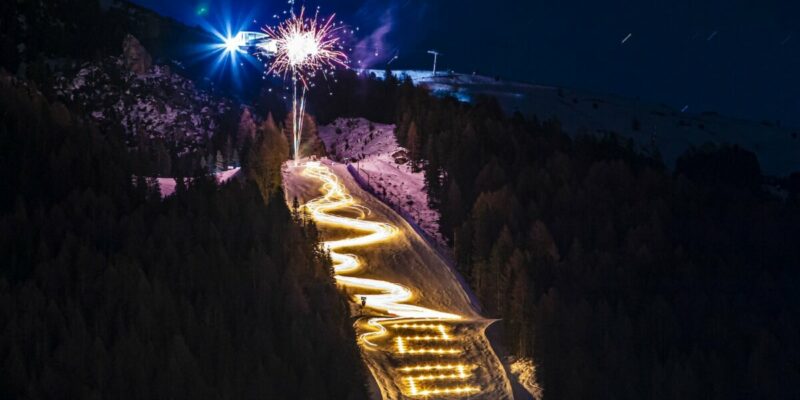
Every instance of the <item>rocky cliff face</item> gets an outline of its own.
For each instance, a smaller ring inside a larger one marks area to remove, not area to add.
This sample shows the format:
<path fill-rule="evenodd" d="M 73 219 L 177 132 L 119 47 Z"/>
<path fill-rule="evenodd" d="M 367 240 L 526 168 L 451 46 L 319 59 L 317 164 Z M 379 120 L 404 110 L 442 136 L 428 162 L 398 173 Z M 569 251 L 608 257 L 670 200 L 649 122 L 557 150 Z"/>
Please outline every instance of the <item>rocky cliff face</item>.
<path fill-rule="evenodd" d="M 146 50 L 134 36 L 127 34 L 123 42 L 123 57 L 125 65 L 130 71 L 138 75 L 143 75 L 149 70 L 152 65 L 152 59 L 150 55 Z"/>
<path fill-rule="evenodd" d="M 192 81 L 172 71 L 166 66 L 152 64 L 152 58 L 135 37 L 129 35 L 124 39 L 122 55 L 80 65 L 74 73 L 62 74 L 56 78 L 55 93 L 61 101 L 78 106 L 101 126 L 120 126 L 133 147 L 145 141 L 162 141 L 178 155 L 184 155 L 205 147 L 208 140 L 221 130 L 221 122 L 234 105 L 231 101 L 198 88 Z"/>

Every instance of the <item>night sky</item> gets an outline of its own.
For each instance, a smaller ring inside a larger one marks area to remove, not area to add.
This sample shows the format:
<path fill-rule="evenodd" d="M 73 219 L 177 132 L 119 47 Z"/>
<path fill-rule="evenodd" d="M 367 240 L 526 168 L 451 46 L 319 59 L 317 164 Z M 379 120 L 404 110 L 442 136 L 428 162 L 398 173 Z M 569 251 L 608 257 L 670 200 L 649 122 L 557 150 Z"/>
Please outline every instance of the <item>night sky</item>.
<path fill-rule="evenodd" d="M 309 7 L 321 6 L 323 16 L 336 11 L 338 17 L 359 30 L 360 41 L 355 59 L 383 69 L 386 61 L 400 52 L 393 68 L 430 68 L 431 59 L 426 50 L 435 49 L 444 53 L 440 60 L 441 68 L 543 84 L 551 84 L 633 97 L 667 104 L 680 109 L 688 104 L 690 112 L 717 111 L 727 115 L 757 120 L 781 121 L 785 125 L 800 125 L 800 2 L 789 0 L 632 0 L 625 1 L 547 0 L 491 1 L 463 0 L 326 0 L 306 3 Z M 140 4 L 193 25 L 202 19 L 220 27 L 225 19 L 240 25 L 255 18 L 259 24 L 276 22 L 272 15 L 288 8 L 287 1 L 209 0 L 134 0 Z"/>

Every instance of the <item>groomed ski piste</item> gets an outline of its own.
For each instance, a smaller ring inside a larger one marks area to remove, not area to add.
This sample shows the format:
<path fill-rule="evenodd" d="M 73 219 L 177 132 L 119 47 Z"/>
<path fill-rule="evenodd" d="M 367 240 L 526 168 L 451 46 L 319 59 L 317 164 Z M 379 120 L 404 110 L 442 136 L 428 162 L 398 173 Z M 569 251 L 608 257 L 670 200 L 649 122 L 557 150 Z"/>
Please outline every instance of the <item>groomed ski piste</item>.
<path fill-rule="evenodd" d="M 325 159 L 318 161 L 303 160 L 297 165 L 290 161 L 284 168 L 284 186 L 288 202 L 296 198 L 318 225 L 334 262 L 336 281 L 352 300 L 358 342 L 375 383 L 373 397 L 385 399 L 427 398 L 480 399 L 513 399 L 512 388 L 501 362 L 485 334 L 485 329 L 493 322 L 482 317 L 473 306 L 472 299 L 453 271 L 401 216 L 358 186 L 344 164 Z"/>

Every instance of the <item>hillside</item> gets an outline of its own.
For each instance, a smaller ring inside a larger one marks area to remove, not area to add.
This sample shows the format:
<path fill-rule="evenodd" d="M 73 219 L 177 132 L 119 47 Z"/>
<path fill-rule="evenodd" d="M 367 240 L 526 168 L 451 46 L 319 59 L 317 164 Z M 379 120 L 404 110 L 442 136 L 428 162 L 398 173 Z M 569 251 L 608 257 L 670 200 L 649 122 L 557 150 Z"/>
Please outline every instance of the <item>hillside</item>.
<path fill-rule="evenodd" d="M 203 63 L 182 63 L 197 46 L 209 42 L 208 34 L 125 1 L 118 0 L 98 2 L 94 0 L 56 1 L 42 2 L 8 2 L 0 5 L 4 24 L 0 25 L 0 48 L 3 68 L 19 77 L 35 82 L 39 90 L 51 100 L 58 100 L 76 113 L 92 120 L 105 131 L 121 134 L 136 157 L 136 170 L 144 175 L 168 177 L 180 175 L 193 176 L 212 170 L 212 165 L 239 166 L 237 127 L 241 110 L 237 102 L 225 97 L 205 76 L 208 67 Z"/>
<path fill-rule="evenodd" d="M 417 84 L 427 87 L 435 94 L 451 95 L 464 102 L 472 102 L 482 95 L 494 96 L 507 113 L 519 112 L 528 117 L 536 116 L 540 120 L 556 118 L 564 131 L 572 135 L 588 134 L 600 136 L 613 133 L 633 140 L 638 148 L 650 153 L 655 145 L 667 164 L 673 166 L 678 157 L 690 147 L 702 145 L 706 142 L 735 144 L 753 152 L 759 157 L 764 172 L 769 175 L 784 176 L 800 171 L 800 128 L 783 127 L 775 122 L 756 122 L 730 118 L 711 112 L 697 113 L 693 111 L 682 112 L 668 106 L 647 101 L 572 89 L 513 82 L 481 76 L 452 73 L 434 76 L 428 71 L 394 71 L 399 77 L 408 76 Z M 370 72 L 381 78 L 385 72 L 375 70 Z"/>
<path fill-rule="evenodd" d="M 163 140 L 180 156 L 202 149 L 211 138 L 220 131 L 222 118 L 232 109 L 232 101 L 217 97 L 203 90 L 198 89 L 192 81 L 172 72 L 169 67 L 161 65 L 142 65 L 142 71 L 138 74 L 127 67 L 125 57 L 110 57 L 101 61 L 82 64 L 75 73 L 58 74 L 54 88 L 59 99 L 68 104 L 77 105 L 101 126 L 108 127 L 120 125 L 128 142 L 134 146 L 141 140 Z"/>
<path fill-rule="evenodd" d="M 0 268 L 0 398 L 50 398 L 183 399 L 258 398 L 366 399 L 363 371 L 345 305 L 330 277 L 330 259 L 320 250 L 316 229 L 289 212 L 280 192 L 262 193 L 254 181 L 264 171 L 252 170 L 246 179 L 234 179 L 221 187 L 205 176 L 181 183 L 172 197 L 162 201 L 156 188 L 135 172 L 133 158 L 121 137 L 108 132 L 57 102 L 50 103 L 32 84 L 2 74 L 0 81 L 0 139 L 2 150 L 0 161 L 0 252 L 7 261 Z M 330 365 L 342 367 L 331 374 Z"/>
<path fill-rule="evenodd" d="M 257 124 L 258 118 L 242 112 L 239 104 L 218 94 L 191 72 L 170 61 L 180 42 L 197 31 L 124 2 L 87 0 L 0 2 L 0 253 L 5 261 L 0 268 L 0 398 L 32 398 L 197 399 L 248 398 L 367 399 L 366 382 L 346 304 L 332 281 L 329 256 L 321 251 L 317 229 L 288 209 L 280 190 L 280 169 L 268 157 L 288 158 L 287 142 L 265 140 L 284 137 L 278 128 Z M 254 160 L 247 168 L 228 168 L 239 163 Z"/>
<path fill-rule="evenodd" d="M 441 180 L 427 180 L 426 191 L 441 218 L 441 233 L 452 240 L 456 262 L 482 303 L 485 314 L 502 320 L 504 345 L 530 371 L 534 370 L 545 399 L 615 398 L 620 399 L 793 399 L 798 397 L 798 331 L 800 252 L 795 242 L 800 235 L 800 185 L 778 196 L 767 190 L 757 155 L 735 145 L 704 146 L 682 154 L 671 168 L 618 140 L 590 135 L 570 137 L 556 124 L 505 116 L 492 101 L 479 101 L 473 105 L 431 95 L 427 90 L 402 85 L 396 136 L 428 176 L 442 176 Z"/>
<path fill-rule="evenodd" d="M 425 179 L 421 170 L 413 168 L 407 157 L 407 151 L 397 144 L 394 125 L 377 124 L 361 118 L 342 118 L 319 128 L 319 136 L 326 146 L 327 152 L 332 159 L 341 162 L 353 163 L 359 173 L 374 190 L 392 205 L 404 211 L 430 236 L 440 243 L 445 243 L 439 231 L 439 213 L 431 208 L 425 188 Z"/>

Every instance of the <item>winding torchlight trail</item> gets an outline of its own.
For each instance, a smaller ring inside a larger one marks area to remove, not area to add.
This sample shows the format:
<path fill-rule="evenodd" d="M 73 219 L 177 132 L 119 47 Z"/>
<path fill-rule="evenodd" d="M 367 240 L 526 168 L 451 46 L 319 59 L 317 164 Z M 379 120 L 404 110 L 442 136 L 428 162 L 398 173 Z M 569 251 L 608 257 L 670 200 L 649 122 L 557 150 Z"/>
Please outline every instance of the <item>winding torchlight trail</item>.
<path fill-rule="evenodd" d="M 462 320 L 462 316 L 409 304 L 414 298 L 413 291 L 402 285 L 386 281 L 351 276 L 362 268 L 362 262 L 356 255 L 339 252 L 342 250 L 376 245 L 390 240 L 400 232 L 390 224 L 365 220 L 369 210 L 357 204 L 333 171 L 319 162 L 309 162 L 303 165 L 303 175 L 321 181 L 323 195 L 308 202 L 303 206 L 317 224 L 363 232 L 367 235 L 323 242 L 324 246 L 330 253 L 334 265 L 335 279 L 341 286 L 366 292 L 353 294 L 353 299 L 357 302 L 365 301 L 365 307 L 386 315 L 367 319 L 367 325 L 372 331 L 360 334 L 359 342 L 366 350 L 387 351 L 407 365 L 397 370 L 399 376 L 395 379 L 408 397 L 446 396 L 457 397 L 476 394 L 481 391 L 481 387 L 467 384 L 473 376 L 472 372 L 477 366 L 451 360 L 464 352 L 463 347 L 458 346 L 459 338 L 453 332 L 454 325 Z M 343 211 L 356 211 L 361 218 L 351 218 L 334 214 Z M 450 362 L 428 362 L 432 357 L 451 358 Z M 377 341 L 388 339 L 389 345 L 379 345 Z"/>

